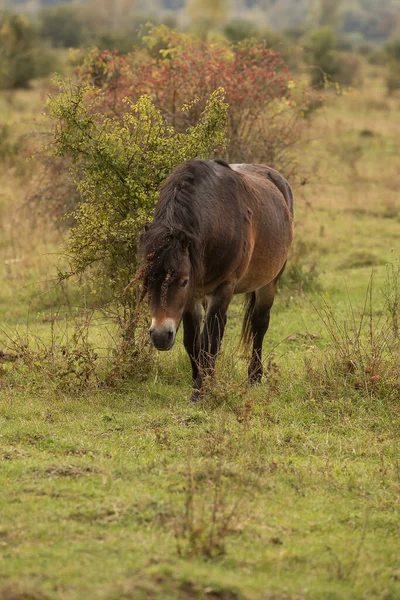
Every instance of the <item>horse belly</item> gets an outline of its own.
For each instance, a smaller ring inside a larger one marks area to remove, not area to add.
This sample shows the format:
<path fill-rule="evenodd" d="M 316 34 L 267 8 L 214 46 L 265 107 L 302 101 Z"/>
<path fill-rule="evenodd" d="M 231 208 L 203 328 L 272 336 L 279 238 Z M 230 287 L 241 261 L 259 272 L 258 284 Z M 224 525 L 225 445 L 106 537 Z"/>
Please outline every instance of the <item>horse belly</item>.
<path fill-rule="evenodd" d="M 262 265 L 260 269 L 260 264 L 250 265 L 244 276 L 240 279 L 235 287 L 234 293 L 237 294 L 245 293 L 254 291 L 266 285 L 276 278 L 284 266 L 286 259 L 286 257 L 279 262 L 274 263 L 274 265 Z"/>

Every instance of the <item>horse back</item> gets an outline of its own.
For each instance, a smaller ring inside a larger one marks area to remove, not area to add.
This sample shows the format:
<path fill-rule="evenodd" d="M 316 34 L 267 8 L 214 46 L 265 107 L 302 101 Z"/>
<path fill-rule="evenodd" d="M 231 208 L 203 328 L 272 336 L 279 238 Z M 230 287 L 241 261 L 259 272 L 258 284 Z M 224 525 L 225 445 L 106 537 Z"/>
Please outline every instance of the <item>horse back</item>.
<path fill-rule="evenodd" d="M 269 166 L 256 164 L 230 164 L 230 168 L 235 171 L 244 175 L 245 179 L 254 183 L 257 185 L 257 182 L 264 186 L 266 185 L 266 181 L 270 181 L 279 191 L 282 195 L 286 203 L 290 213 L 293 217 L 294 211 L 293 193 L 290 185 L 281 173 Z"/>

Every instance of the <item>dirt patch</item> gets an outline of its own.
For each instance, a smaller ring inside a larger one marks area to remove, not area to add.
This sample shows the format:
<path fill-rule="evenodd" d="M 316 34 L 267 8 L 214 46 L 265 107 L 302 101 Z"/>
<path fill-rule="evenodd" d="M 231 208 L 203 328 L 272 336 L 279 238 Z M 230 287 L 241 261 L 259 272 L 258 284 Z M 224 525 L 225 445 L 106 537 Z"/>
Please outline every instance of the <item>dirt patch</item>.
<path fill-rule="evenodd" d="M 11 353 L 6 351 L 0 350 L 0 362 L 14 362 L 18 359 L 18 355 L 14 353 Z"/>
<path fill-rule="evenodd" d="M 95 453 L 94 451 L 84 448 L 72 448 L 64 451 L 65 456 L 86 456 L 93 457 Z"/>
<path fill-rule="evenodd" d="M 305 331 L 301 331 L 303 332 L 297 332 L 292 334 L 288 336 L 287 337 L 285 341 L 290 342 L 300 341 L 307 340 L 316 340 L 321 338 L 321 334 Z"/>
<path fill-rule="evenodd" d="M 11 447 L 5 451 L 4 452 L 0 451 L 0 461 L 7 461 L 25 458 L 26 454 L 22 449 L 16 448 Z"/>
<path fill-rule="evenodd" d="M 97 474 L 102 473 L 102 470 L 96 467 L 87 466 L 65 465 L 56 465 L 52 464 L 54 465 L 49 465 L 43 469 L 33 469 L 37 474 L 49 478 L 77 478 L 93 474 Z"/>
<path fill-rule="evenodd" d="M 164 574 L 155 574 L 147 581 L 144 583 L 142 577 L 138 577 L 140 583 L 127 584 L 122 592 L 109 596 L 109 600 L 151 600 L 156 599 L 193 600 L 246 600 L 246 597 L 239 591 L 232 589 L 213 586 L 209 586 L 190 581 L 181 581 L 172 576 L 168 576 Z"/>
<path fill-rule="evenodd" d="M 90 524 L 101 522 L 108 523 L 122 522 L 133 523 L 143 526 L 151 525 L 164 527 L 169 525 L 176 515 L 167 506 L 162 503 L 144 501 L 130 506 L 123 506 L 122 504 L 116 503 L 110 506 L 105 506 L 101 507 L 96 510 L 83 510 L 71 513 L 68 517 L 73 520 Z"/>
<path fill-rule="evenodd" d="M 50 597 L 43 594 L 39 591 L 23 587 L 18 584 L 11 583 L 3 587 L 0 587 L 0 600 L 50 600 Z"/>

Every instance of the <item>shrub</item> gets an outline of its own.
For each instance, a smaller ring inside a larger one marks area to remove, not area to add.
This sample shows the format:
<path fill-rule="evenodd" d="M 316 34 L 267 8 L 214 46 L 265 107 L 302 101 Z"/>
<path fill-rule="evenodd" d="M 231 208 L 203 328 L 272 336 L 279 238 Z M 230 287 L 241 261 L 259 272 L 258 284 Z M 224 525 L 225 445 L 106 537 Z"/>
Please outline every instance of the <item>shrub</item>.
<path fill-rule="evenodd" d="M 86 80 L 103 90 L 104 100 L 102 109 L 105 113 L 122 115 L 127 107 L 122 101 L 126 95 L 134 100 L 144 93 L 148 93 L 171 125 L 181 132 L 196 122 L 208 96 L 218 85 L 224 88 L 229 109 L 228 124 L 228 142 L 224 157 L 231 162 L 257 162 L 266 163 L 279 169 L 289 176 L 293 176 L 296 166 L 293 150 L 300 140 L 306 127 L 304 116 L 315 98 L 306 85 L 294 81 L 281 57 L 261 43 L 256 44 L 248 41 L 223 47 L 208 44 L 163 27 L 153 28 L 143 40 L 144 47 L 123 57 L 113 52 L 91 51 L 78 71 L 80 79 Z M 198 101 L 186 114 L 180 111 L 181 104 L 198 97 Z"/>
<path fill-rule="evenodd" d="M 80 62 L 76 75 L 78 85 L 94 85 L 99 92 L 96 111 L 122 119 L 128 108 L 125 97 L 134 102 L 143 94 L 148 94 L 171 126 L 183 134 L 187 128 L 196 124 L 210 94 L 220 85 L 224 87 L 227 100 L 230 106 L 227 131 L 229 139 L 226 149 L 219 155 L 231 162 L 264 162 L 282 171 L 293 183 L 297 174 L 296 150 L 309 128 L 308 120 L 321 105 L 322 97 L 315 92 L 311 92 L 307 83 L 294 80 L 279 55 L 266 47 L 267 42 L 254 44 L 249 42 L 221 47 L 204 43 L 160 25 L 151 28 L 141 47 L 123 57 L 116 51 L 91 50 L 79 56 Z M 68 181 L 69 158 L 56 159 L 43 151 L 40 156 L 44 166 L 44 177 L 31 200 L 39 211 L 58 221 L 75 209 L 81 198 Z M 181 105 L 196 98 L 200 99 L 187 112 L 181 112 Z M 64 219 L 66 226 L 72 222 Z"/>
<path fill-rule="evenodd" d="M 99 297 L 104 305 L 112 305 L 115 312 L 120 315 L 125 337 L 134 339 L 137 297 L 133 290 L 125 291 L 137 271 L 137 249 L 138 235 L 144 224 L 151 216 L 157 197 L 160 184 L 177 165 L 192 157 L 206 158 L 217 148 L 224 145 L 227 107 L 223 100 L 223 92 L 219 90 L 212 93 L 197 122 L 184 133 L 178 132 L 170 126 L 148 96 L 142 96 L 135 104 L 127 98 L 121 100 L 125 108 L 124 114 L 111 116 L 104 113 L 104 92 L 89 86 L 76 86 L 60 81 L 60 94 L 49 101 L 49 112 L 55 122 L 54 147 L 56 155 L 71 159 L 73 176 L 82 200 L 73 214 L 76 224 L 71 231 L 67 245 L 70 258 L 70 271 L 60 274 L 61 279 L 74 275 L 87 274 L 87 280 L 92 282 L 92 293 Z M 186 107 L 187 112 L 193 109 L 191 105 Z"/>

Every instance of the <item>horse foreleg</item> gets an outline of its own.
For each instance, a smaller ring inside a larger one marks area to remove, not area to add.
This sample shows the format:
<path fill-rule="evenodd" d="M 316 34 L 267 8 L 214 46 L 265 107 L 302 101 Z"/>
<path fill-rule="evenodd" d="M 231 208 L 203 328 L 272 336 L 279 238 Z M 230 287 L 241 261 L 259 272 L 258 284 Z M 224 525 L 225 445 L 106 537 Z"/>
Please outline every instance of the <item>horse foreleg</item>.
<path fill-rule="evenodd" d="M 202 310 L 200 304 L 196 304 L 184 313 L 183 318 L 183 324 L 184 332 L 183 339 L 185 348 L 191 363 L 193 380 L 196 381 L 199 371 L 200 341 L 200 331 L 202 315 Z"/>
<path fill-rule="evenodd" d="M 213 375 L 215 368 L 216 359 L 219 351 L 225 328 L 227 319 L 227 312 L 230 301 L 232 297 L 234 286 L 233 284 L 225 284 L 214 293 L 207 310 L 205 323 L 201 338 L 198 371 L 193 390 L 191 401 L 196 402 L 200 397 L 204 379 L 205 377 Z"/>

